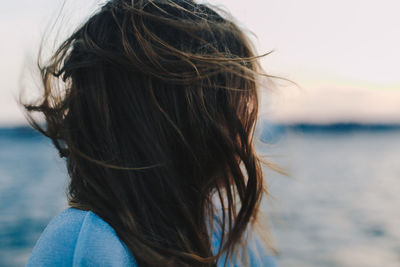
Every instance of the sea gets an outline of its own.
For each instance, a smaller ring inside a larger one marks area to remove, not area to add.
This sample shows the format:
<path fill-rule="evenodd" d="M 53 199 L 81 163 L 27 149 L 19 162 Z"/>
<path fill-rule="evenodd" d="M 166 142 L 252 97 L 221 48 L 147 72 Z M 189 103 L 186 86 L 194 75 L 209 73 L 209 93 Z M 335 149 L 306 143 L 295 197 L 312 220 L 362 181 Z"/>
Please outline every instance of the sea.
<path fill-rule="evenodd" d="M 271 245 L 277 250 L 275 257 L 279 266 L 300 267 L 304 266 L 385 267 L 400 267 L 400 127 L 388 125 L 369 125 L 347 124 L 321 125 L 275 125 L 268 123 L 263 123 L 258 131 L 257 151 L 278 166 L 288 174 L 283 175 L 266 166 L 264 171 L 269 193 L 262 203 L 262 208 L 266 215 Z M 50 220 L 67 206 L 65 194 L 68 178 L 64 163 L 58 156 L 50 141 L 27 127 L 0 128 L 0 266 L 24 266 L 35 243 Z"/>

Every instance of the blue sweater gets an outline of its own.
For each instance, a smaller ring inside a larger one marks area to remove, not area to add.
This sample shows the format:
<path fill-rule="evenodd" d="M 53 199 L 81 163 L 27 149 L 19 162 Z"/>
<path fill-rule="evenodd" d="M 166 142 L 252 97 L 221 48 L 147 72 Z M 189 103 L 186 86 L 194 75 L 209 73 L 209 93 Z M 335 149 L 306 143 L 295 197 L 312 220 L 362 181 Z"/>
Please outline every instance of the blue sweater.
<path fill-rule="evenodd" d="M 46 228 L 35 246 L 26 266 L 28 267 L 53 266 L 113 266 L 117 267 L 126 266 L 137 266 L 133 257 L 126 245 L 119 239 L 112 227 L 94 213 L 90 211 L 84 211 L 72 208 L 68 208 L 53 219 Z M 264 267 L 276 266 L 272 259 L 261 245 L 256 238 L 249 241 L 247 255 L 248 253 L 250 265 Z M 213 234 L 213 245 L 214 251 L 218 244 L 218 234 Z M 223 266 L 223 259 L 221 259 L 218 265 Z M 232 262 L 229 266 L 239 266 Z"/>

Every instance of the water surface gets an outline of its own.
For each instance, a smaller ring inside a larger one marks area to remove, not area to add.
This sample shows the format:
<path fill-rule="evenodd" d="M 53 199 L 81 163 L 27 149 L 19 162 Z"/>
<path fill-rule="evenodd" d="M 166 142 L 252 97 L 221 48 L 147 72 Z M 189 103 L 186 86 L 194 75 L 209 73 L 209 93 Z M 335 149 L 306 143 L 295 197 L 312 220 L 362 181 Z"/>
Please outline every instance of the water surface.
<path fill-rule="evenodd" d="M 275 246 L 279 249 L 280 253 L 277 259 L 281 266 L 348 266 L 354 267 L 383 266 L 388 267 L 400 265 L 400 131 L 387 129 L 375 130 L 371 129 L 333 130 L 312 130 L 303 128 L 295 131 L 278 131 L 282 139 L 273 138 L 275 144 L 266 146 L 258 145 L 258 149 L 268 155 L 272 161 L 277 162 L 292 174 L 290 178 L 278 175 L 267 170 L 266 174 L 271 196 L 264 204 L 264 209 L 268 212 Z M 38 135 L 24 128 L 0 130 L 0 266 L 23 266 L 35 242 L 50 219 L 66 207 L 65 188 L 67 177 L 66 170 L 51 143 Z"/>

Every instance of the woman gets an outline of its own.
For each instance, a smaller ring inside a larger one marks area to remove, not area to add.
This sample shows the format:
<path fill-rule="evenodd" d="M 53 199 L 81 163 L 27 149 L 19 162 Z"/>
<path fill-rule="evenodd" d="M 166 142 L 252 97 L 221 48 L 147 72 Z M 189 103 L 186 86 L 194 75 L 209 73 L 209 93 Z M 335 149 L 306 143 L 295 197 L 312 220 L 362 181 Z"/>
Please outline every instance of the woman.
<path fill-rule="evenodd" d="M 61 213 L 49 224 L 36 245 L 28 262 L 28 266 L 223 266 L 273 266 L 271 258 L 267 256 L 261 237 L 253 234 L 261 199 L 264 193 L 264 185 L 260 162 L 253 148 L 253 137 L 258 108 L 257 79 L 259 72 L 258 59 L 244 33 L 230 20 L 221 16 L 209 7 L 189 0 L 110 0 L 62 44 L 47 64 L 40 66 L 44 88 L 43 98 L 33 104 L 25 104 L 31 125 L 53 141 L 61 156 L 65 158 L 70 177 L 68 200 L 70 208 Z M 42 113 L 46 120 L 45 128 L 33 119 L 32 112 Z"/>

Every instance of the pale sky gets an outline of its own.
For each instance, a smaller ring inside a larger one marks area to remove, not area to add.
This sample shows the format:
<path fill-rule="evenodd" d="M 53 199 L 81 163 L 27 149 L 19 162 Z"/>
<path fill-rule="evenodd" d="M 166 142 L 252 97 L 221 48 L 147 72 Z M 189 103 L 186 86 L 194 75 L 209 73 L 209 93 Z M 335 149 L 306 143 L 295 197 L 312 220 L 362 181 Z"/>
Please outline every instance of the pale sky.
<path fill-rule="evenodd" d="M 223 7 L 231 12 L 240 24 L 258 36 L 255 42 L 259 52 L 274 50 L 273 54 L 265 58 L 262 63 L 266 71 L 270 74 L 282 76 L 298 83 L 302 89 L 278 82 L 272 94 L 263 95 L 269 104 L 263 108 L 262 113 L 277 121 L 294 122 L 319 122 L 353 121 L 378 123 L 391 122 L 400 122 L 400 17 L 398 13 L 400 6 L 400 0 L 337 0 L 333 1 L 321 0 L 221 0 L 207 2 Z M 0 124 L 22 122 L 23 118 L 15 103 L 13 95 L 17 95 L 23 65 L 29 57 L 34 58 L 41 37 L 46 27 L 59 10 L 63 0 L 21 0 L 19 1 L 3 1 L 0 11 L 0 32 L 2 39 L 0 48 Z M 100 1 L 90 0 L 67 0 L 64 15 L 68 19 L 62 24 L 71 30 L 85 16 L 91 13 Z"/>

